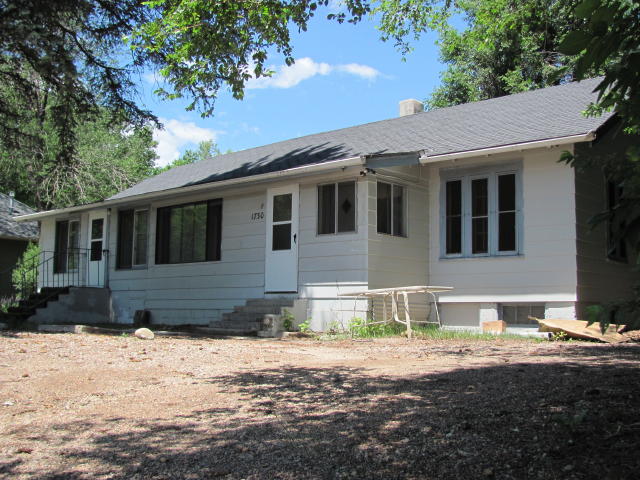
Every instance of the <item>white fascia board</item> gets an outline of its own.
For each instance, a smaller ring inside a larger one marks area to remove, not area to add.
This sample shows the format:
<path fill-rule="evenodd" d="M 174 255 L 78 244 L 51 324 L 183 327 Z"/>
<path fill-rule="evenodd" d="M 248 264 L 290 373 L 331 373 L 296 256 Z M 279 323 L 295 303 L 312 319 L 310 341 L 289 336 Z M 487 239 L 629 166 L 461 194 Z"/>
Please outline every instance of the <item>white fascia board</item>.
<path fill-rule="evenodd" d="M 535 303 L 558 302 L 577 302 L 577 294 L 569 292 L 563 293 L 551 292 L 549 293 L 538 293 L 506 294 L 502 293 L 490 294 L 460 294 L 444 293 L 438 294 L 438 302 L 441 303 Z"/>
<path fill-rule="evenodd" d="M 444 161 L 474 157 L 488 156 L 503 153 L 516 152 L 538 148 L 549 148 L 564 145 L 583 142 L 593 141 L 596 137 L 595 130 L 584 134 L 547 139 L 493 147 L 430 156 L 425 153 L 419 160 L 420 164 L 424 165 Z"/>
<path fill-rule="evenodd" d="M 242 184 L 252 184 L 269 181 L 277 180 L 282 178 L 299 176 L 337 169 L 343 169 L 354 166 L 364 166 L 366 160 L 364 156 L 356 156 L 322 163 L 296 167 L 290 169 L 215 182 L 211 182 L 189 186 L 157 191 L 89 204 L 41 212 L 13 217 L 14 221 L 21 222 L 39 220 L 47 217 L 102 208 L 106 208 L 146 200 L 152 200 L 175 194 L 191 193 L 209 189 L 214 189 Z"/>

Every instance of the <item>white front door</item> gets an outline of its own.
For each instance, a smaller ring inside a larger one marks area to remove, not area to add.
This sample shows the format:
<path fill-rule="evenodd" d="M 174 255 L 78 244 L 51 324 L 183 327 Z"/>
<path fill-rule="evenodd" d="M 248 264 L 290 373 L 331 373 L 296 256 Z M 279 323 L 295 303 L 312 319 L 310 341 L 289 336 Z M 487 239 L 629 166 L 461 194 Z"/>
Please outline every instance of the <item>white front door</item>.
<path fill-rule="evenodd" d="M 297 292 L 298 282 L 298 226 L 299 188 L 297 184 L 287 187 L 269 189 L 267 193 L 267 210 L 265 268 L 265 292 Z"/>
<path fill-rule="evenodd" d="M 102 287 L 104 286 L 106 264 L 104 251 L 106 248 L 105 242 L 106 224 L 106 211 L 89 212 L 88 250 L 87 286 Z"/>

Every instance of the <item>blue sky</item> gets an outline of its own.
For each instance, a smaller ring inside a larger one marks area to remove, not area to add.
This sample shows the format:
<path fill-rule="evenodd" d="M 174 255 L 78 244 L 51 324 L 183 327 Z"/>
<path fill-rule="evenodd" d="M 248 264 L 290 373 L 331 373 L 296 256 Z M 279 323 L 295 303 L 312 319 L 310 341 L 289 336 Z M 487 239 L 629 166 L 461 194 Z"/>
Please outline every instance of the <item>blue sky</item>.
<path fill-rule="evenodd" d="M 234 100 L 228 92 L 222 92 L 217 101 L 214 116 L 203 119 L 198 113 L 185 111 L 186 101 L 161 101 L 153 96 L 153 74 L 141 78 L 142 103 L 162 119 L 166 129 L 154 133 L 158 145 L 159 164 L 163 165 L 171 161 L 186 149 L 195 147 L 198 142 L 212 138 L 223 151 L 230 149 L 236 151 L 300 136 L 398 116 L 398 101 L 409 98 L 425 99 L 438 83 L 441 69 L 434 35 L 428 35 L 413 43 L 414 49 L 404 61 L 391 43 L 381 42 L 373 20 L 366 20 L 357 25 L 335 23 L 325 20 L 326 12 L 318 12 L 318 16 L 312 21 L 307 32 L 293 34 L 295 66 L 284 68 L 282 58 L 276 55 L 270 57 L 269 64 L 275 72 L 273 77 L 249 82 L 243 101 Z"/>

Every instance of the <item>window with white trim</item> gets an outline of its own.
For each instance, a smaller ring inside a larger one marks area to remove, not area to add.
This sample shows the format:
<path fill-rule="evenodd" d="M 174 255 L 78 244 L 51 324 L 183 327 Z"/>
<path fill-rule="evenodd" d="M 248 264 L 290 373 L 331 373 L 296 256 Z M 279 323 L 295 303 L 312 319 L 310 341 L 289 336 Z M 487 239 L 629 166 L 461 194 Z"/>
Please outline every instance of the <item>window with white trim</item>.
<path fill-rule="evenodd" d="M 130 269 L 134 267 L 144 267 L 148 264 L 147 254 L 149 213 L 148 209 L 131 209 L 118 211 L 118 231 L 117 244 L 116 267 L 119 269 Z"/>
<path fill-rule="evenodd" d="M 80 224 L 79 220 L 72 220 L 56 221 L 54 253 L 54 273 L 64 273 L 76 271 L 79 267 L 80 253 L 79 249 L 80 239 Z"/>
<path fill-rule="evenodd" d="M 379 181 L 377 184 L 377 232 L 379 233 L 402 237 L 407 237 L 406 218 L 406 209 L 407 199 L 406 188 L 403 186 Z"/>
<path fill-rule="evenodd" d="M 511 164 L 486 168 L 441 171 L 441 253 L 443 257 L 465 257 L 507 255 L 515 255 L 521 253 L 521 227 L 522 223 L 521 204 L 521 168 L 519 164 Z"/>

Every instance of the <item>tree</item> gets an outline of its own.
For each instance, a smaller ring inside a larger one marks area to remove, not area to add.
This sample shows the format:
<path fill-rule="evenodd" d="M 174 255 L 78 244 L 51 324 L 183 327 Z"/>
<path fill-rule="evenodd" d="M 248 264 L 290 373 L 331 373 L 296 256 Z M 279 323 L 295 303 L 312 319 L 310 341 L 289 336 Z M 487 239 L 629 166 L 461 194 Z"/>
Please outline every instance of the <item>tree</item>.
<path fill-rule="evenodd" d="M 381 24 L 384 40 L 393 39 L 404 54 L 410 49 L 410 40 L 429 30 L 435 30 L 439 36 L 440 60 L 448 66 L 441 76 L 441 83 L 426 101 L 428 110 L 491 98 L 552 85 L 572 79 L 566 72 L 572 60 L 558 52 L 558 45 L 565 34 L 575 29 L 578 22 L 573 14 L 573 8 L 579 0 L 458 0 L 450 2 L 437 2 L 429 0 L 386 0 L 376 9 L 382 16 Z M 460 31 L 451 20 L 464 18 L 466 27 Z"/>
<path fill-rule="evenodd" d="M 598 100 L 587 112 L 592 115 L 597 115 L 604 111 L 614 109 L 620 120 L 619 128 L 630 137 L 625 140 L 628 145 L 625 155 L 601 156 L 595 163 L 588 158 L 565 154 L 564 159 L 578 169 L 593 167 L 599 167 L 611 181 L 620 186 L 621 192 L 618 202 L 611 211 L 605 212 L 592 220 L 597 223 L 606 220 L 617 227 L 613 232 L 616 240 L 622 239 L 630 245 L 637 255 L 636 263 L 640 263 L 640 4 L 632 0 L 584 0 L 575 9 L 575 16 L 584 20 L 582 27 L 566 35 L 559 48 L 564 54 L 576 56 L 573 72 L 576 79 L 586 78 L 592 70 L 604 70 L 604 77 L 596 88 Z M 613 319 L 621 323 L 628 322 L 636 327 L 640 326 L 640 286 L 637 286 L 635 299 L 594 309 L 591 321 L 597 320 L 606 325 Z"/>
<path fill-rule="evenodd" d="M 169 164 L 163 167 L 155 167 L 153 174 L 158 174 L 166 171 L 172 168 L 197 162 L 210 159 L 223 153 L 220 150 L 217 145 L 213 140 L 207 140 L 199 143 L 197 149 L 194 150 L 188 149 L 178 158 Z M 228 151 L 224 153 L 230 153 L 229 149 Z"/>
<path fill-rule="evenodd" d="M 32 119 L 32 132 L 30 136 L 22 140 L 20 154 L 16 155 L 14 151 L 0 150 L 0 176 L 3 180 L 3 188 L 14 190 L 20 200 L 39 209 L 57 208 L 99 201 L 142 180 L 152 174 L 156 155 L 154 149 L 155 145 L 150 127 L 135 127 L 123 119 L 114 124 L 110 112 L 104 111 L 96 118 L 80 120 L 73 133 L 76 139 L 73 155 L 61 166 L 58 155 L 60 146 L 57 135 L 45 108 L 42 122 Z"/>
<path fill-rule="evenodd" d="M 73 152 L 76 115 L 98 114 L 100 106 L 125 117 L 137 127 L 156 119 L 150 112 L 139 107 L 135 101 L 135 84 L 131 76 L 145 68 L 158 69 L 165 83 L 157 92 L 163 97 L 171 99 L 189 95 L 193 100 L 189 108 L 199 107 L 204 115 L 211 115 L 219 88 L 228 84 L 235 98 L 242 98 L 244 85 L 249 78 L 269 75 L 265 65 L 268 50 L 273 48 L 284 56 L 287 64 L 293 63 L 290 28 L 306 30 L 308 22 L 319 6 L 327 6 L 330 0 L 246 0 L 215 2 L 206 0 L 69 0 L 0 0 L 0 85 L 8 86 L 16 98 L 0 97 L 0 137 L 6 150 L 16 147 L 19 139 L 30 132 L 23 132 L 21 103 L 35 96 L 53 95 L 58 101 L 49 118 L 60 143 L 59 156 L 70 157 Z M 338 21 L 358 21 L 369 10 L 364 0 L 345 0 L 348 13 L 328 14 Z M 125 48 L 124 39 L 128 41 L 130 49 Z"/>

